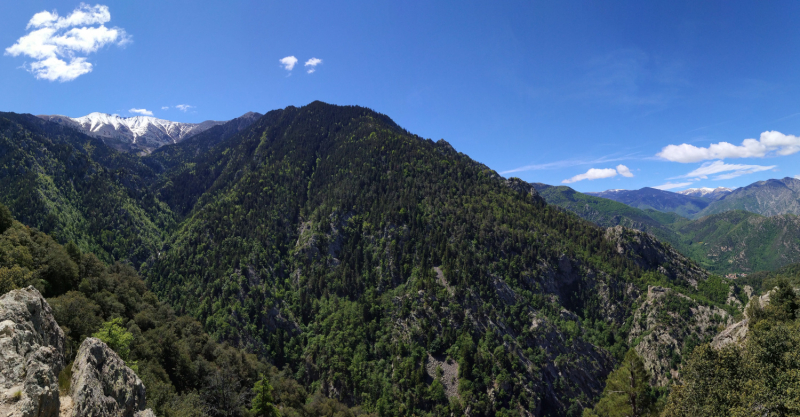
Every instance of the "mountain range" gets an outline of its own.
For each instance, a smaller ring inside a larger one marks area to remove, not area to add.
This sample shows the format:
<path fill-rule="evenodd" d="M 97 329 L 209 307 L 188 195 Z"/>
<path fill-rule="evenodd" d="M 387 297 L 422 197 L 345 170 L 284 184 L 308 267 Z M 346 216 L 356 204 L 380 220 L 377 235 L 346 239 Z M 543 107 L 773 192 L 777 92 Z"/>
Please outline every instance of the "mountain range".
<path fill-rule="evenodd" d="M 751 273 L 756 271 L 769 270 L 800 261 L 800 218 L 790 213 L 767 216 L 740 210 L 723 211 L 692 220 L 680 216 L 676 213 L 658 211 L 651 208 L 639 209 L 608 199 L 578 192 L 566 186 L 553 187 L 545 184 L 532 184 L 547 202 L 563 208 L 587 220 L 602 226 L 609 227 L 620 225 L 648 232 L 669 243 L 710 271 L 722 274 Z M 736 201 L 740 188 L 721 200 L 710 203 L 709 208 L 726 200 Z M 750 187 L 764 191 L 758 182 Z"/>
<path fill-rule="evenodd" d="M 633 355 L 661 394 L 682 380 L 680 369 L 698 346 L 741 318 L 751 290 L 702 268 L 739 261 L 740 247 L 720 252 L 709 265 L 710 239 L 748 242 L 744 265 L 758 269 L 782 262 L 767 256 L 795 256 L 781 250 L 797 223 L 791 214 L 782 220 L 739 211 L 717 214 L 694 222 L 667 209 L 698 212 L 713 204 L 702 197 L 646 192 L 626 197 L 645 209 L 559 187 L 506 178 L 456 150 L 444 140 L 434 141 L 407 132 L 389 117 L 366 108 L 313 102 L 218 123 L 154 149 L 120 148 L 121 141 L 87 134 L 82 128 L 29 115 L 0 113 L 0 204 L 0 233 L 0 283 L 12 288 L 17 282 L 40 286 L 75 344 L 98 330 L 104 320 L 121 317 L 136 344 L 130 359 L 140 361 L 143 380 L 149 381 L 148 403 L 158 415 L 181 415 L 176 409 L 216 410 L 214 415 L 246 415 L 256 371 L 269 370 L 277 405 L 288 415 L 461 415 L 580 416 L 602 397 L 606 379 Z M 310 413 L 311 403 L 331 412 Z"/>
<path fill-rule="evenodd" d="M 610 190 L 602 192 L 590 192 L 585 194 L 610 199 L 640 209 L 651 209 L 664 212 L 673 212 L 685 217 L 692 217 L 707 207 L 711 203 L 708 199 L 691 195 L 685 195 L 657 189 L 648 187 L 637 190 Z"/>
<path fill-rule="evenodd" d="M 715 188 L 694 188 L 676 192 L 660 190 L 647 187 L 637 190 L 609 190 L 601 192 L 589 192 L 585 194 L 610 199 L 639 209 L 651 209 L 663 212 L 672 212 L 691 219 L 697 219 L 708 215 L 735 210 L 741 210 L 766 216 L 789 214 L 800 215 L 800 179 L 787 177 L 786 178 L 761 181 L 733 190 L 721 187 Z"/>
<path fill-rule="evenodd" d="M 221 121 L 206 121 L 199 123 L 183 123 L 170 121 L 148 116 L 123 117 L 104 113 L 95 112 L 88 115 L 76 118 L 59 115 L 41 115 L 37 117 L 48 121 L 73 128 L 90 136 L 102 139 L 105 143 L 117 149 L 127 151 L 140 151 L 148 153 L 164 145 L 177 143 L 188 137 L 195 135 L 212 127 L 225 124 Z M 258 118 L 259 114 L 247 113 L 240 118 Z"/>

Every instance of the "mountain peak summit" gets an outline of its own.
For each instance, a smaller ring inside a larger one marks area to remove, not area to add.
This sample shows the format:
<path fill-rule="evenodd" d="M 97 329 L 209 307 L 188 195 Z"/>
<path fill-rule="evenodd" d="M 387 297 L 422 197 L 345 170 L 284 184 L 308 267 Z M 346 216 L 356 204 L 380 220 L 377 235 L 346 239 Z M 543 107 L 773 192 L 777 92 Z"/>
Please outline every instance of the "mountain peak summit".
<path fill-rule="evenodd" d="M 76 129 L 87 135 L 102 139 L 107 144 L 120 150 L 149 152 L 164 145 L 177 143 L 191 136 L 206 130 L 214 126 L 223 124 L 225 121 L 206 121 L 199 123 L 184 123 L 171 121 L 151 116 L 141 116 L 123 117 L 119 115 L 100 112 L 93 112 L 87 115 L 75 118 L 61 115 L 39 115 L 42 119 Z M 252 112 L 244 115 L 252 117 Z"/>

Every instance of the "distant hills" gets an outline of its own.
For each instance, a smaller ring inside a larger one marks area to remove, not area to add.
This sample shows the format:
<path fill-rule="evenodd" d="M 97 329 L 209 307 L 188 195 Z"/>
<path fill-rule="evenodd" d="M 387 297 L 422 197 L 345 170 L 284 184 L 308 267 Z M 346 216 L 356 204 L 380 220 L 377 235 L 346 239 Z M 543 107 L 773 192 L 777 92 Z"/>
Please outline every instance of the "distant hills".
<path fill-rule="evenodd" d="M 773 179 L 757 182 L 747 186 L 733 190 L 724 187 L 712 188 L 693 188 L 677 192 L 665 191 L 647 187 L 637 190 L 621 190 L 617 189 L 600 192 L 590 192 L 585 194 L 613 200 L 640 209 L 651 209 L 663 212 L 672 212 L 691 219 L 696 219 L 713 214 L 737 210 L 741 210 L 765 216 L 788 214 L 800 215 L 800 180 L 787 177 L 782 179 Z"/>
<path fill-rule="evenodd" d="M 772 216 L 784 214 L 791 214 L 800 215 L 800 180 L 793 178 L 788 177 L 781 179 L 772 179 L 755 183 L 735 190 L 723 198 L 712 203 L 697 215 L 697 217 L 734 210 L 742 210 L 766 216 Z"/>
<path fill-rule="evenodd" d="M 580 193 L 566 186 L 556 187 L 534 182 L 534 187 L 546 201 L 570 211 L 587 220 L 604 227 L 620 225 L 651 233 L 661 240 L 668 242 L 710 271 L 723 274 L 770 270 L 795 262 L 800 262 L 800 217 L 790 213 L 768 216 L 735 209 L 702 216 L 703 210 L 694 216 L 699 219 L 689 219 L 672 212 L 655 210 L 651 208 L 640 209 L 612 200 L 594 195 Z M 724 203 L 737 207 L 733 202 L 754 194 L 759 195 L 762 202 L 782 201 L 784 207 L 791 207 L 791 197 L 784 187 L 776 184 L 792 184 L 793 179 L 788 178 L 783 180 L 773 180 L 761 182 L 736 190 L 721 200 L 709 203 L 706 210 L 719 208 Z M 626 190 L 595 193 L 616 196 L 639 195 L 638 203 L 645 202 L 648 195 L 657 197 L 657 201 L 681 201 L 680 194 L 656 190 L 660 193 L 648 193 L 649 189 L 621 192 Z M 777 197 L 769 199 L 769 189 L 778 190 Z M 680 196 L 670 200 L 669 194 Z"/>
<path fill-rule="evenodd" d="M 682 194 L 647 187 L 637 190 L 610 190 L 602 192 L 586 193 L 594 196 L 610 199 L 636 208 L 645 209 L 651 209 L 664 212 L 673 212 L 685 217 L 691 217 L 703 210 L 709 205 L 710 200 L 705 198 Z"/>

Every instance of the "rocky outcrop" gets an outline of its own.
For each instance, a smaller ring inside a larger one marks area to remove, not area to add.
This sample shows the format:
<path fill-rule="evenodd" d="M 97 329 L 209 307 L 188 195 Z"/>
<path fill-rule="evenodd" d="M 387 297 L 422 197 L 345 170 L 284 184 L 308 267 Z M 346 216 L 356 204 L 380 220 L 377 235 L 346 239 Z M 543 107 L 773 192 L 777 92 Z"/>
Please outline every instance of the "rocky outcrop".
<path fill-rule="evenodd" d="M 655 270 L 673 280 L 683 282 L 696 287 L 699 280 L 708 279 L 709 273 L 681 254 L 671 246 L 657 240 L 653 235 L 636 230 L 624 228 L 620 225 L 606 229 L 605 239 L 615 245 L 618 254 L 625 254 L 640 267 L 646 270 Z"/>
<path fill-rule="evenodd" d="M 740 345 L 746 340 L 750 322 L 750 319 L 747 314 L 748 308 L 756 297 L 753 297 L 748 303 L 745 309 L 744 318 L 740 321 L 730 325 L 713 338 L 711 344 L 714 349 L 719 349 L 732 344 Z M 758 298 L 760 305 L 762 308 L 769 304 L 770 296 L 771 292 L 768 292 Z"/>
<path fill-rule="evenodd" d="M 709 340 L 718 332 L 719 328 L 732 323 L 732 319 L 726 311 L 716 307 L 704 305 L 674 290 L 656 286 L 650 286 L 645 299 L 634 313 L 633 326 L 629 335 L 629 341 L 643 360 L 645 367 L 652 375 L 652 384 L 665 387 L 679 379 L 678 366 L 682 361 L 688 343 L 698 344 Z"/>
<path fill-rule="evenodd" d="M 33 286 L 22 289 L 11 291 L 0 297 L 0 395 L 0 416 L 5 417 L 41 417 L 58 416 L 60 404 L 59 397 L 58 376 L 64 365 L 64 357 L 65 335 L 53 317 L 52 311 L 43 297 Z"/>
<path fill-rule="evenodd" d="M 127 417 L 152 415 L 151 411 L 145 409 L 145 387 L 137 375 L 124 362 L 119 356 L 103 342 L 96 338 L 87 338 L 80 346 L 72 368 L 71 395 L 74 403 L 72 417 L 80 417 L 89 416 L 96 417 Z"/>

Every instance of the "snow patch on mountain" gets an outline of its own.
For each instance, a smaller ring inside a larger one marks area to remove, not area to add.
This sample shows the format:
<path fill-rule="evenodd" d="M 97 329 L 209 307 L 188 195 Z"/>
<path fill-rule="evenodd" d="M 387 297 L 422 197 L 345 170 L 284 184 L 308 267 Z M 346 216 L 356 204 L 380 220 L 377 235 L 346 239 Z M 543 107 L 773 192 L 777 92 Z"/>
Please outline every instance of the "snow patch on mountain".
<path fill-rule="evenodd" d="M 124 117 L 99 112 L 95 112 L 88 115 L 76 118 L 59 115 L 44 115 L 39 117 L 46 120 L 74 128 L 88 135 L 99 138 L 112 145 L 133 145 L 127 148 L 149 151 L 165 145 L 177 143 L 186 138 L 206 130 L 214 126 L 222 124 L 226 121 L 207 121 L 200 123 L 184 123 L 171 121 L 149 116 Z"/>

